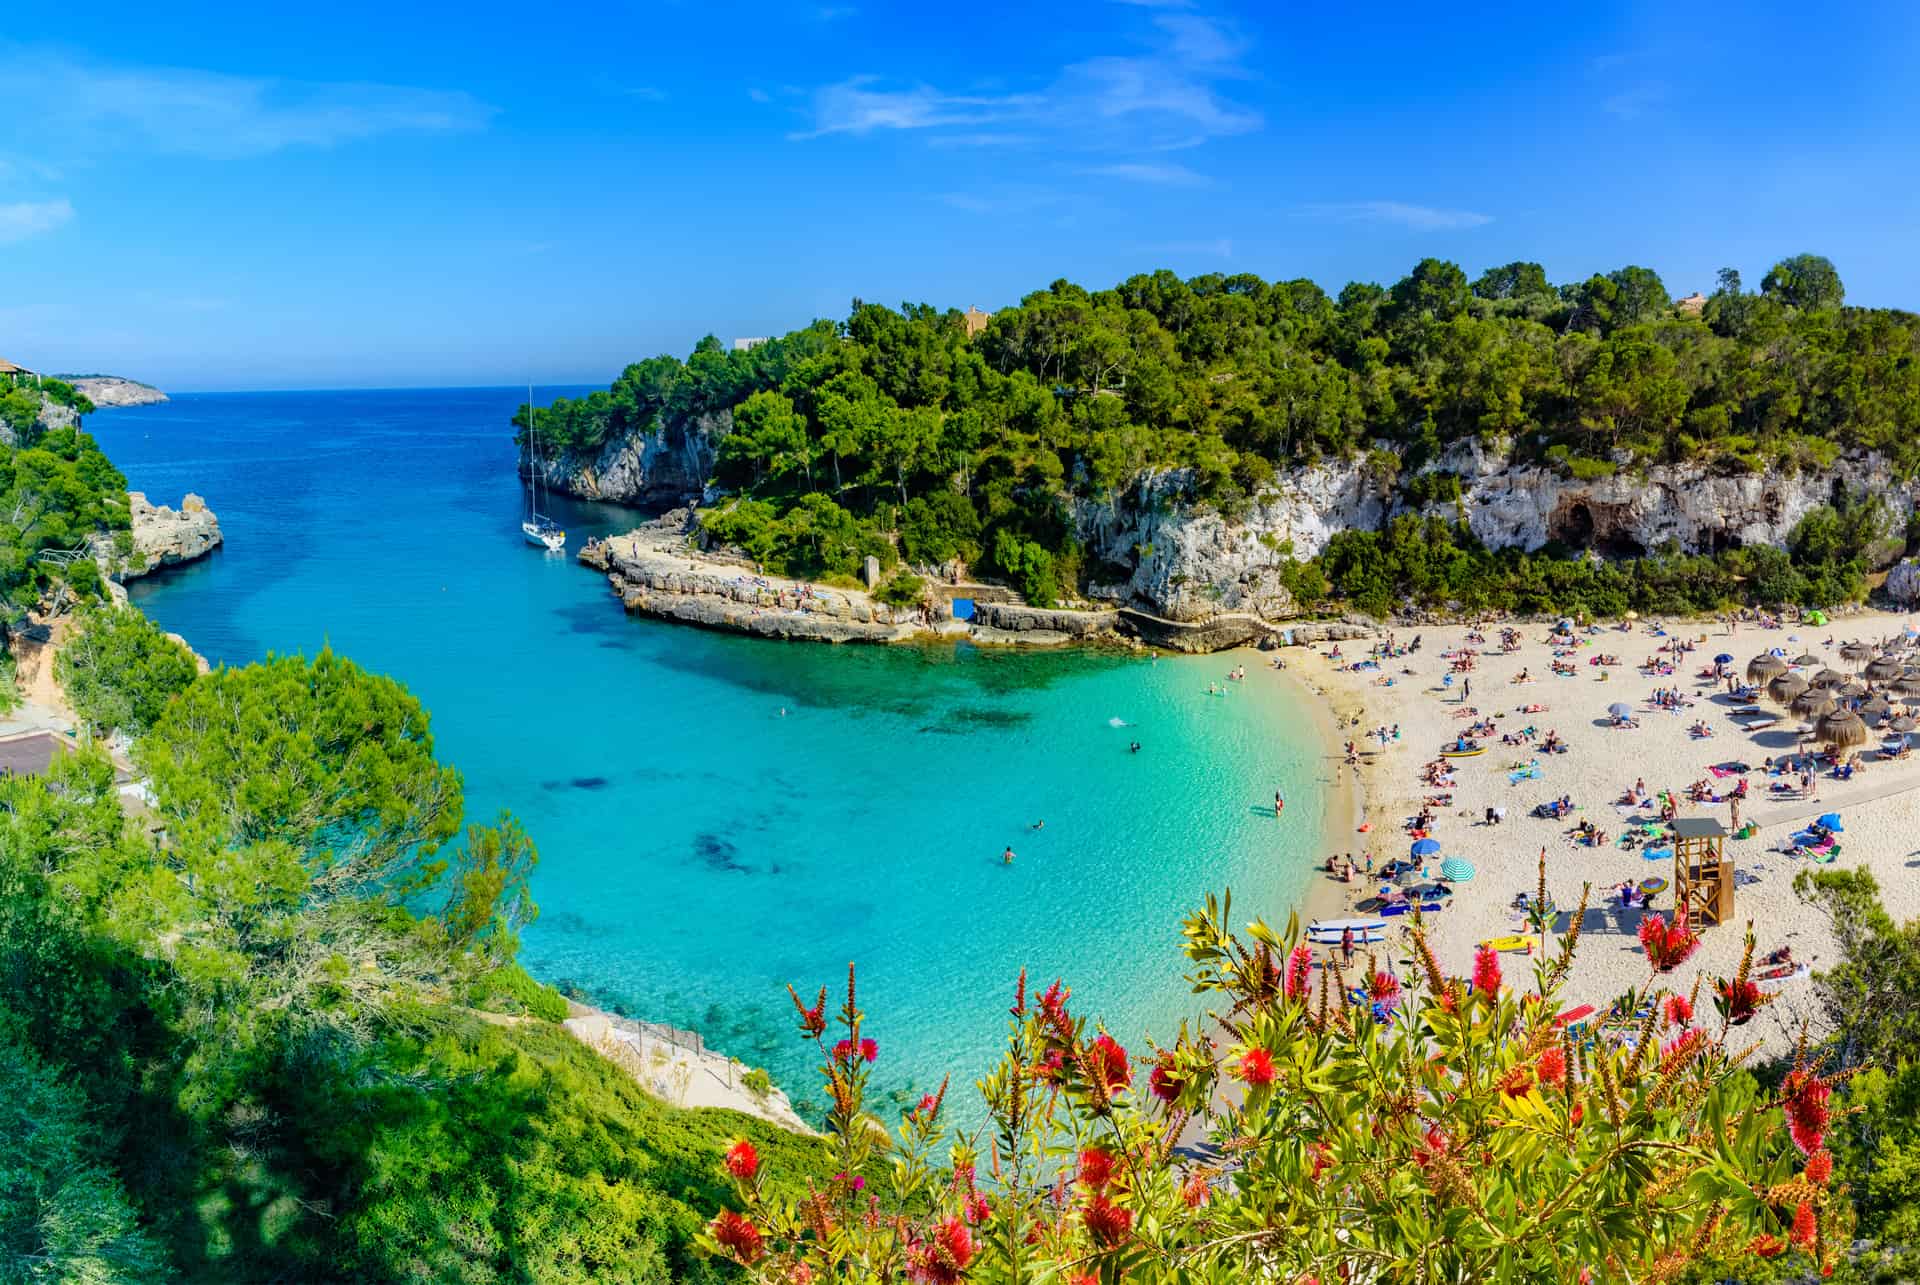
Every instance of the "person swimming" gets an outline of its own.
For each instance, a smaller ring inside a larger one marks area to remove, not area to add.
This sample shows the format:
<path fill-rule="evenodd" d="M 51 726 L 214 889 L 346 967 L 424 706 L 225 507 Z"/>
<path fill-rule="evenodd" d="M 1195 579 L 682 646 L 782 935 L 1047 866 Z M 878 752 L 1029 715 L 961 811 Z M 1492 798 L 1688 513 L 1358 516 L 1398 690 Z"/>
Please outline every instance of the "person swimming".
<path fill-rule="evenodd" d="M 1003 853 L 1003 864 L 1008 865 L 1013 864 L 1015 857 L 1014 851 L 1009 844 Z"/>
<path fill-rule="evenodd" d="M 1277 819 L 1282 814 L 1284 807 L 1284 799 L 1281 792 L 1276 791 L 1274 803 L 1274 811 Z"/>
<path fill-rule="evenodd" d="M 1034 821 L 1029 829 L 1036 831 L 1038 831 L 1044 828 L 1045 823 L 1043 819 Z"/>
<path fill-rule="evenodd" d="M 1130 742 L 1130 752 L 1137 754 L 1141 749 L 1141 743 L 1137 741 Z"/>

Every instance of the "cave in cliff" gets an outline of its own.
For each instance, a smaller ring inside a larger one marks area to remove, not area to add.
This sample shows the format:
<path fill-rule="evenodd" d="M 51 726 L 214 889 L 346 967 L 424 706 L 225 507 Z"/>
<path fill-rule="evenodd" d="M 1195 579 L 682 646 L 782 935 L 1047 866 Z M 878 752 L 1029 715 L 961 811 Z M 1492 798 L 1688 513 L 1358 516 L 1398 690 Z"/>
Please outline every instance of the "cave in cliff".
<path fill-rule="evenodd" d="M 1548 538 L 1570 549 L 1586 551 L 1591 550 L 1612 558 L 1643 556 L 1647 550 L 1633 535 L 1627 506 L 1599 504 L 1583 499 L 1564 501 L 1553 514 L 1548 527 Z"/>

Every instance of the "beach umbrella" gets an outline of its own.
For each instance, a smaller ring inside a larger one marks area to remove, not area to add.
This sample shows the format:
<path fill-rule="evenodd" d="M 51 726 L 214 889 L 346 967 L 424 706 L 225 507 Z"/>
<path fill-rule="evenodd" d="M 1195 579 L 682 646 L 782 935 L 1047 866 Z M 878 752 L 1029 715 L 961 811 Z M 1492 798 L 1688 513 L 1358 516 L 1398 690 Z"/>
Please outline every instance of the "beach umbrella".
<path fill-rule="evenodd" d="M 1746 668 L 1746 678 L 1751 683 L 1765 683 L 1786 671 L 1788 667 L 1782 655 L 1764 654 L 1750 660 Z"/>
<path fill-rule="evenodd" d="M 1441 864 L 1441 876 L 1449 881 L 1462 882 L 1471 880 L 1477 872 L 1475 866 L 1468 860 L 1458 857 L 1448 857 Z"/>
<path fill-rule="evenodd" d="M 1790 704 L 1791 711 L 1796 715 L 1809 721 L 1818 720 L 1833 712 L 1838 708 L 1837 703 L 1828 692 L 1817 689 L 1809 689 L 1793 699 Z"/>
<path fill-rule="evenodd" d="M 1394 881 L 1397 886 L 1404 890 L 1413 888 L 1421 883 L 1425 876 L 1417 867 L 1400 873 Z"/>
<path fill-rule="evenodd" d="M 1823 744 L 1836 749 L 1844 749 L 1863 744 L 1868 738 L 1868 730 L 1859 716 L 1847 710 L 1837 710 L 1822 717 L 1816 726 L 1815 737 Z"/>
<path fill-rule="evenodd" d="M 1815 824 L 1830 831 L 1836 832 L 1843 832 L 1843 827 L 1840 815 L 1834 812 L 1829 812 L 1817 817 Z"/>
<path fill-rule="evenodd" d="M 1714 656 L 1714 663 L 1717 665 L 1724 665 L 1732 663 L 1735 658 L 1730 654 L 1722 653 Z"/>
<path fill-rule="evenodd" d="M 1891 680 L 1899 676 L 1903 668 L 1900 662 L 1892 656 L 1884 655 L 1876 657 L 1866 664 L 1863 672 L 1868 681 L 1883 682 Z"/>
<path fill-rule="evenodd" d="M 1767 685 L 1767 694 L 1776 703 L 1783 706 L 1790 706 L 1792 702 L 1808 690 L 1809 685 L 1804 677 L 1790 673 L 1783 673 L 1770 681 Z"/>
<path fill-rule="evenodd" d="M 1810 687 L 1832 689 L 1842 687 L 1848 680 L 1847 676 L 1837 671 L 1830 669 L 1822 669 L 1816 673 L 1810 681 Z"/>
<path fill-rule="evenodd" d="M 1839 649 L 1842 660 L 1856 665 L 1861 664 L 1873 658 L 1873 649 L 1865 643 L 1856 641 L 1844 645 Z"/>
<path fill-rule="evenodd" d="M 1885 717 L 1891 708 L 1889 702 L 1882 696 L 1876 695 L 1867 700 L 1859 707 L 1858 711 L 1862 718 L 1870 722 L 1876 721 Z"/>
<path fill-rule="evenodd" d="M 1616 702 L 1608 707 L 1608 713 L 1617 719 L 1626 719 L 1630 717 L 1632 712 L 1631 708 L 1628 704 Z"/>
<path fill-rule="evenodd" d="M 1431 855 L 1440 852 L 1442 846 L 1436 839 L 1424 838 L 1414 842 L 1411 846 L 1410 851 L 1411 855 L 1417 858 Z"/>
<path fill-rule="evenodd" d="M 1844 684 L 1835 691 L 1841 699 L 1854 700 L 1868 695 L 1869 689 L 1866 684 L 1854 680 Z"/>
<path fill-rule="evenodd" d="M 1889 720 L 1886 725 L 1889 730 L 1903 735 L 1914 731 L 1920 724 L 1916 719 L 1909 715 L 1899 715 Z"/>
<path fill-rule="evenodd" d="M 1899 694 L 1909 696 L 1920 695 L 1920 672 L 1907 672 L 1890 684 L 1891 690 Z"/>
<path fill-rule="evenodd" d="M 1804 653 L 1792 660 L 1792 664 L 1799 666 L 1805 666 L 1814 665 L 1820 663 L 1820 658 L 1810 653 Z"/>

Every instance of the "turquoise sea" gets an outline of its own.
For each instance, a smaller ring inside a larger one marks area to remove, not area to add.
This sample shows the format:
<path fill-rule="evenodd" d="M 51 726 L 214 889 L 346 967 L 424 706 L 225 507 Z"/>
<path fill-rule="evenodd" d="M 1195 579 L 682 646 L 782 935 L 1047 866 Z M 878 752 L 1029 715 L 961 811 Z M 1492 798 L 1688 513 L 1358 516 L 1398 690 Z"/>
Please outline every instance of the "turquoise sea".
<path fill-rule="evenodd" d="M 524 939 L 529 969 L 621 1012 L 700 1030 L 715 1047 L 770 1070 L 800 1103 L 819 1100 L 783 987 L 840 989 L 849 960 L 860 964 L 862 1002 L 882 1049 L 876 1083 L 905 1096 L 951 1073 L 965 1086 L 992 1061 L 1020 966 L 1041 986 L 1058 977 L 1131 1048 L 1203 1011 L 1184 985 L 1178 921 L 1209 892 L 1232 886 L 1237 910 L 1283 921 L 1318 853 L 1328 761 L 1294 692 L 1257 657 L 1228 697 L 1205 694 L 1233 663 L 1227 657 L 1158 659 L 1091 653 L 1013 654 L 961 645 L 910 649 L 842 648 L 742 639 L 626 617 L 599 575 L 523 542 L 508 416 L 525 396 L 513 389 L 180 395 L 164 406 L 99 411 L 89 426 L 135 488 L 164 504 L 196 490 L 219 514 L 228 544 L 208 560 L 135 585 L 134 601 L 217 663 L 328 645 L 407 684 L 431 709 L 438 754 L 464 773 L 469 821 L 512 809 L 542 851 L 534 891 L 543 913 Z M 632 524 L 634 511 L 558 501 L 572 540 Z M 1290 800 L 1283 822 L 1269 811 L 1276 787 Z"/>

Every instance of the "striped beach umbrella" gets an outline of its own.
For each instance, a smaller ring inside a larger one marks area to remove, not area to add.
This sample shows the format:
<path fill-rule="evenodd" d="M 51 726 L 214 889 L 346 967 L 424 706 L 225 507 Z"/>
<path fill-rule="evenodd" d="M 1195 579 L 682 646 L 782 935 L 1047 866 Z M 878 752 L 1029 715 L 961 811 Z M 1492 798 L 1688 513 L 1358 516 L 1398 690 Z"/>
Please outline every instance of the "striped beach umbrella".
<path fill-rule="evenodd" d="M 1443 878 L 1455 882 L 1463 882 L 1471 880 L 1477 872 L 1475 866 L 1468 860 L 1458 857 L 1448 857 L 1441 863 L 1441 874 Z"/>

